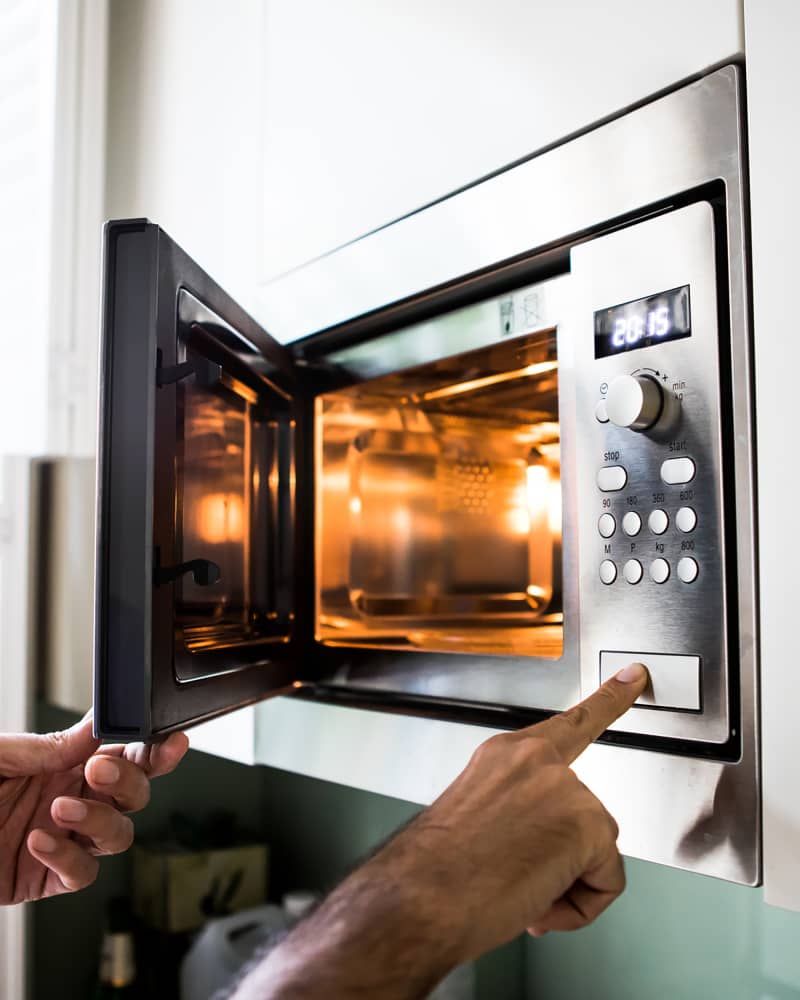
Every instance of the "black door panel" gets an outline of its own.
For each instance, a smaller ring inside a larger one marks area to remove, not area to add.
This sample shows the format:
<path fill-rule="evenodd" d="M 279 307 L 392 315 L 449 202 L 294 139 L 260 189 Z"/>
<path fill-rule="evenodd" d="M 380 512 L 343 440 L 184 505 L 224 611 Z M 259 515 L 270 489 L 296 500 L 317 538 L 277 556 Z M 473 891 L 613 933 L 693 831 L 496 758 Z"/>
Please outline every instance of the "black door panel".
<path fill-rule="evenodd" d="M 126 739 L 151 738 L 289 688 L 296 676 L 293 638 L 296 579 L 294 465 L 297 390 L 290 354 L 273 340 L 157 226 L 138 220 L 108 223 L 105 236 L 104 301 L 99 450 L 95 656 L 95 724 L 98 735 Z"/>

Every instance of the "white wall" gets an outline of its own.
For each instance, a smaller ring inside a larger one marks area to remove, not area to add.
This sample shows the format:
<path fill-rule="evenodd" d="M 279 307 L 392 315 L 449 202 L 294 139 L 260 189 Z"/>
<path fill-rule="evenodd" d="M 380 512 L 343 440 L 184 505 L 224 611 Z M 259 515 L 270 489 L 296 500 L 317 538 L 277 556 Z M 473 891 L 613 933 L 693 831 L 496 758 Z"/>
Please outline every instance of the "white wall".
<path fill-rule="evenodd" d="M 106 204 L 108 217 L 147 217 L 161 225 L 219 282 L 243 301 L 261 278 L 263 102 L 264 24 L 263 3 L 253 0 L 112 0 L 109 54 L 108 166 Z"/>
<path fill-rule="evenodd" d="M 8 0 L 0 6 L 0 220 L 0 299 L 3 316 L 0 338 L 3 354 L 3 390 L 0 394 L 0 454 L 39 452 L 46 447 L 48 281 L 50 260 L 51 204 L 50 197 L 54 115 L 54 76 L 57 18 L 56 6 L 43 0 Z"/>
<path fill-rule="evenodd" d="M 45 451 L 72 454 L 94 453 L 99 289 L 99 233 L 102 220 L 106 25 L 106 0 L 5 0 L 0 5 L 0 293 L 4 317 L 0 336 L 6 377 L 0 397 L 0 454 L 36 454 Z"/>

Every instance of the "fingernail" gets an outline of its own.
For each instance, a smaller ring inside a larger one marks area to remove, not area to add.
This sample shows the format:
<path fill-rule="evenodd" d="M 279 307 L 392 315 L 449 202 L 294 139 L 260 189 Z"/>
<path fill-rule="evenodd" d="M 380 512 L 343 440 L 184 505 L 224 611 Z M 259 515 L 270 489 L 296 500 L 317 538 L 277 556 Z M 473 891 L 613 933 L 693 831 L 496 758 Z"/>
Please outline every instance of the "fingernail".
<path fill-rule="evenodd" d="M 86 805 L 81 801 L 74 799 L 60 799 L 56 805 L 56 811 L 59 818 L 64 821 L 69 822 L 79 822 L 86 818 L 88 811 Z"/>
<path fill-rule="evenodd" d="M 35 851 L 42 853 L 54 853 L 57 847 L 57 842 L 53 837 L 41 830 L 37 830 L 31 836 L 30 844 Z"/>
<path fill-rule="evenodd" d="M 642 663 L 632 663 L 616 673 L 615 678 L 618 682 L 629 683 L 641 680 L 646 673 L 646 669 Z"/>
<path fill-rule="evenodd" d="M 92 778 L 99 783 L 106 784 L 110 784 L 115 782 L 119 779 L 120 773 L 118 765 L 108 758 L 99 757 L 92 764 Z"/>

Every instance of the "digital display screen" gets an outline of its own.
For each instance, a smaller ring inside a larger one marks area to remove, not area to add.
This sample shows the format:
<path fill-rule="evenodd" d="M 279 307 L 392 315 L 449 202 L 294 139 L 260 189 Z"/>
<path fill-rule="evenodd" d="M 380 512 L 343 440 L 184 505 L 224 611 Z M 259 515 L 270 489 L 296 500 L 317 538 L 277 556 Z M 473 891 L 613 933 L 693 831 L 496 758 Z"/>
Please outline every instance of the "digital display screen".
<path fill-rule="evenodd" d="M 594 313 L 595 358 L 601 358 L 691 336 L 690 289 L 688 284 L 643 298 L 606 308 Z"/>

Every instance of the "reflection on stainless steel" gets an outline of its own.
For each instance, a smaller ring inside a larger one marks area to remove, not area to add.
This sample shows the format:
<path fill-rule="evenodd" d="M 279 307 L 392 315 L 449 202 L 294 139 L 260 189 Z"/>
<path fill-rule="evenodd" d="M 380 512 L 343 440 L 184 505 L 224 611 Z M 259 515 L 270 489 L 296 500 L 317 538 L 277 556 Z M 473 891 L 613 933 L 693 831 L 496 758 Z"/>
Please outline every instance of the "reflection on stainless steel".
<path fill-rule="evenodd" d="M 563 603 L 555 565 L 560 566 L 560 450 L 555 332 L 550 329 L 320 397 L 317 406 L 320 482 L 318 517 L 321 545 L 318 637 L 325 642 L 461 652 L 487 651 L 557 658 L 563 650 Z"/>
<path fill-rule="evenodd" d="M 502 383 L 522 379 L 547 372 L 554 371 L 557 367 L 557 361 L 545 361 L 528 365 L 521 369 L 477 378 L 458 384 L 445 386 L 437 389 L 427 391 L 422 394 L 422 399 L 426 401 L 472 392 Z"/>

